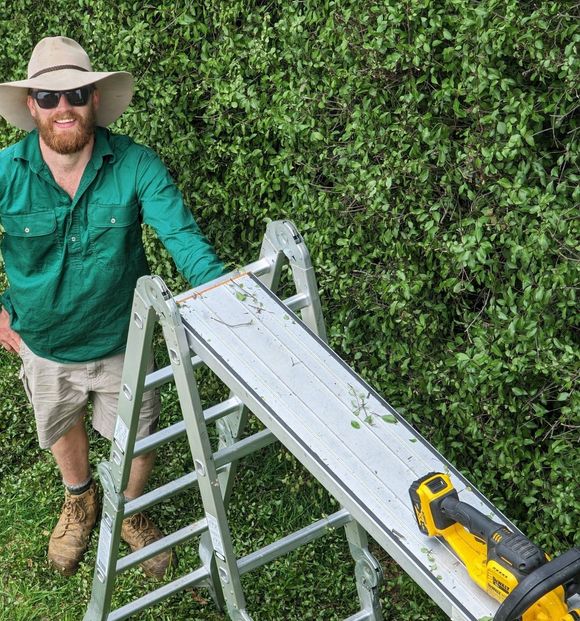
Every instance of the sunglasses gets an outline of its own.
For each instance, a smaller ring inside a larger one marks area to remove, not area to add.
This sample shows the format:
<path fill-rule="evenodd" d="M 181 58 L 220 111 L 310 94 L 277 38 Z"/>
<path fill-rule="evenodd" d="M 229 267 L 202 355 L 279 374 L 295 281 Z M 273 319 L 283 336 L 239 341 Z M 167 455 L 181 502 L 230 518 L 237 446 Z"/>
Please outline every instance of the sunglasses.
<path fill-rule="evenodd" d="M 60 97 L 64 96 L 70 105 L 78 107 L 86 105 L 94 88 L 93 84 L 75 89 L 66 91 L 57 91 L 31 90 L 30 95 L 38 104 L 41 109 L 54 109 L 59 105 Z"/>

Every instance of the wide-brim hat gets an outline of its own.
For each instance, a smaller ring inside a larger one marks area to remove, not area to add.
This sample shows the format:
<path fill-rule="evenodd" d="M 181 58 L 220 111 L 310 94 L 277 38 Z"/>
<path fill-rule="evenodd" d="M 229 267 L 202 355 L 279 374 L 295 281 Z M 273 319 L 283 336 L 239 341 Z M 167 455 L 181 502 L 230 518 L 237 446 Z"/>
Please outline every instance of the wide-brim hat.
<path fill-rule="evenodd" d="M 28 67 L 28 79 L 0 84 L 0 115 L 13 125 L 28 132 L 35 128 L 35 122 L 30 113 L 26 102 L 29 89 L 60 91 L 71 90 L 96 83 L 101 97 L 96 115 L 96 122 L 98 126 L 106 127 L 119 118 L 129 105 L 133 94 L 133 77 L 130 73 L 122 71 L 110 72 L 94 72 L 87 53 L 76 41 L 64 36 L 43 38 L 33 50 Z"/>

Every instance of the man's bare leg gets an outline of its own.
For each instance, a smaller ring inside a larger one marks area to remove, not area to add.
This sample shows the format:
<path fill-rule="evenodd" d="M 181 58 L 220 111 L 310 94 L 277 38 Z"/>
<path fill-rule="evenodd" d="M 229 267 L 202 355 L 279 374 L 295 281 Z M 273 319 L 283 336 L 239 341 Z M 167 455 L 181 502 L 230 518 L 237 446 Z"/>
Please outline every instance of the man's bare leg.
<path fill-rule="evenodd" d="M 90 469 L 88 456 L 89 444 L 83 417 L 71 429 L 52 445 L 51 450 L 62 476 L 65 485 L 70 487 L 82 484 L 90 478 Z M 133 458 L 129 480 L 124 496 L 130 499 L 134 499 L 142 494 L 154 464 L 156 453 L 152 452 Z"/>
<path fill-rule="evenodd" d="M 142 494 L 148 480 L 155 461 L 155 451 L 135 457 L 132 461 L 131 470 L 129 480 L 124 494 L 127 499 L 132 499 L 136 498 Z"/>
<path fill-rule="evenodd" d="M 87 481 L 90 476 L 90 471 L 88 455 L 89 447 L 88 438 L 82 416 L 77 423 L 66 433 L 62 436 L 51 446 L 51 450 L 62 476 L 65 485 L 70 487 L 79 485 Z"/>

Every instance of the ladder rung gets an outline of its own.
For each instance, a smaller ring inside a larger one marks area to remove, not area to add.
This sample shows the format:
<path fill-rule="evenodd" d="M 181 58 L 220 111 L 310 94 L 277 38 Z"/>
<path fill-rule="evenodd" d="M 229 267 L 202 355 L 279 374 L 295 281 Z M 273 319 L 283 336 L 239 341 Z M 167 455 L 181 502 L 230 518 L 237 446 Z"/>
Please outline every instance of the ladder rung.
<path fill-rule="evenodd" d="M 251 571 L 287 553 L 328 533 L 329 529 L 336 529 L 342 527 L 353 520 L 350 514 L 346 509 L 342 509 L 327 517 L 324 518 L 245 556 L 238 561 L 238 566 L 241 574 Z"/>
<path fill-rule="evenodd" d="M 184 435 L 186 431 L 185 427 L 185 423 L 183 420 L 162 429 L 140 440 L 137 440 L 135 444 L 133 456 L 135 457 L 155 449 L 162 445 L 174 440 Z"/>
<path fill-rule="evenodd" d="M 145 509 L 161 502 L 176 494 L 181 492 L 193 486 L 197 481 L 197 474 L 193 471 L 155 489 L 132 500 L 128 501 L 125 505 L 124 516 L 128 517 Z"/>
<path fill-rule="evenodd" d="M 173 594 L 186 588 L 198 586 L 208 579 L 209 575 L 209 570 L 204 567 L 202 567 L 155 590 L 133 601 L 128 604 L 109 613 L 107 617 L 107 621 L 120 621 L 145 609 L 158 603 Z"/>
<path fill-rule="evenodd" d="M 277 441 L 277 439 L 270 430 L 265 429 L 239 441 L 230 446 L 226 446 L 214 453 L 214 460 L 217 467 L 228 464 L 236 460 L 247 456 Z"/>
<path fill-rule="evenodd" d="M 161 552 L 182 543 L 207 530 L 207 520 L 204 518 L 193 524 L 191 524 L 164 537 L 134 552 L 129 554 L 118 560 L 116 567 L 116 572 L 119 573 L 128 569 L 147 559 L 152 557 Z"/>
<path fill-rule="evenodd" d="M 146 391 L 151 390 L 163 385 L 168 382 L 173 378 L 172 366 L 168 365 L 151 373 L 146 376 L 143 390 Z M 199 357 L 194 355 L 191 360 L 194 370 L 204 364 Z"/>
<path fill-rule="evenodd" d="M 179 422 L 158 431 L 136 442 L 133 455 L 137 456 L 150 451 L 160 446 L 185 434 L 185 423 L 183 420 Z M 242 404 L 241 400 L 236 397 L 232 397 L 203 411 L 206 424 L 214 421 L 231 413 Z"/>
<path fill-rule="evenodd" d="M 244 271 L 251 272 L 256 276 L 260 276 L 268 273 L 276 262 L 275 258 L 273 259 L 267 256 L 247 265 L 244 269 Z"/>
<path fill-rule="evenodd" d="M 310 300 L 308 295 L 303 293 L 299 293 L 286 299 L 281 302 L 293 311 L 301 310 L 310 304 Z"/>
<path fill-rule="evenodd" d="M 197 481 L 197 475 L 194 471 L 176 479 L 126 503 L 124 513 L 125 518 L 129 516 L 143 510 L 193 486 Z M 276 441 L 275 437 L 269 430 L 265 429 L 253 435 L 243 439 L 214 453 L 214 461 L 217 468 L 219 468 L 248 455 Z"/>

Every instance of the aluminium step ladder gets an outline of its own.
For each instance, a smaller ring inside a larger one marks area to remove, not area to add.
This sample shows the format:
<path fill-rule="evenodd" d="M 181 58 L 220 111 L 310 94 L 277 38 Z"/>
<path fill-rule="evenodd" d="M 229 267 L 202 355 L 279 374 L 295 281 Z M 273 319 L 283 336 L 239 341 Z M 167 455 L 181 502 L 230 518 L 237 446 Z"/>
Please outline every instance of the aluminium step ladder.
<path fill-rule="evenodd" d="M 83 621 L 119 621 L 157 603 L 176 592 L 194 586 L 207 586 L 215 603 L 235 621 L 251 621 L 240 582 L 240 576 L 325 534 L 329 528 L 344 527 L 353 560 L 360 610 L 345 621 L 381 621 L 378 590 L 382 577 L 380 566 L 367 549 L 368 532 L 454 621 L 474 621 L 493 616 L 499 605 L 473 583 L 462 565 L 442 541 L 426 538 L 418 531 L 407 492 L 411 482 L 431 471 L 449 472 L 460 498 L 517 532 L 512 524 L 388 404 L 326 345 L 323 319 L 311 262 L 302 238 L 290 221 L 279 221 L 268 224 L 259 260 L 241 271 L 173 298 L 159 277 L 142 277 L 136 290 L 110 460 L 98 466 L 105 494 L 91 601 Z M 277 440 L 281 442 L 341 504 L 341 510 L 242 558 L 236 558 L 226 512 L 239 459 Z M 136 552 L 119 559 L 118 552 L 122 519 L 193 486 L 198 486 L 205 514 L 197 521 Z M 201 567 L 116 610 L 110 610 L 116 575 L 147 558 L 199 535 Z M 194 462 L 194 471 L 127 503 L 123 497 L 133 457 L 149 451 L 186 433 Z M 140 441 L 134 442 L 143 391 L 162 385 L 174 378 L 184 420 Z M 231 389 L 229 399 L 205 410 L 201 405 L 193 370 L 205 364 Z M 146 376 L 155 322 L 160 321 L 170 357 L 171 366 Z M 282 268 L 289 263 L 297 293 L 283 302 L 273 293 L 279 286 Z M 266 426 L 264 430 L 242 439 L 250 411 Z M 207 427 L 215 422 L 219 433 L 218 451 L 211 451 Z"/>

